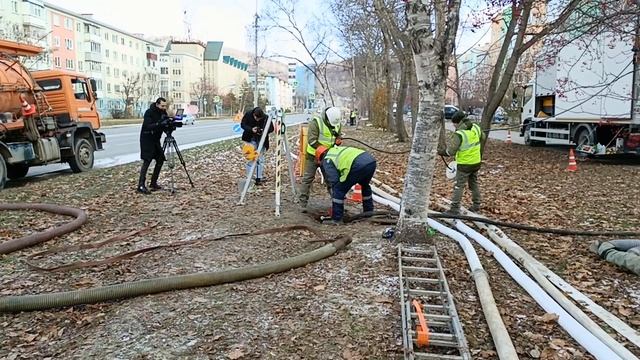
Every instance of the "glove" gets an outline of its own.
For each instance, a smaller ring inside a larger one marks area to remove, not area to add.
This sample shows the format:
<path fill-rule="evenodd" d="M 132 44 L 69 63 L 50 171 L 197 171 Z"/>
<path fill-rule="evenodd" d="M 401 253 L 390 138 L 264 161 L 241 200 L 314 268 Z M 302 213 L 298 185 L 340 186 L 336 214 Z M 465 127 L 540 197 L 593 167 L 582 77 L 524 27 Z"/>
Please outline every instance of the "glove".
<path fill-rule="evenodd" d="M 339 146 L 341 145 L 343 140 L 342 139 L 341 137 L 337 137 L 335 141 L 335 145 Z"/>

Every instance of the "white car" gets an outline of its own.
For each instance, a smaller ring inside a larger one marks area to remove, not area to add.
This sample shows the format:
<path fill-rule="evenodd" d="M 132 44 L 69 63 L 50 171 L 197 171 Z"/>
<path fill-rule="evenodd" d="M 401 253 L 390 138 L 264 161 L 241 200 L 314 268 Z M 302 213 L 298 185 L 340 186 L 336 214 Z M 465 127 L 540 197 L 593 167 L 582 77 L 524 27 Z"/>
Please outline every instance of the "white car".
<path fill-rule="evenodd" d="M 195 125 L 195 116 L 187 114 L 187 115 L 184 116 L 183 120 L 183 124 L 186 125 Z"/>

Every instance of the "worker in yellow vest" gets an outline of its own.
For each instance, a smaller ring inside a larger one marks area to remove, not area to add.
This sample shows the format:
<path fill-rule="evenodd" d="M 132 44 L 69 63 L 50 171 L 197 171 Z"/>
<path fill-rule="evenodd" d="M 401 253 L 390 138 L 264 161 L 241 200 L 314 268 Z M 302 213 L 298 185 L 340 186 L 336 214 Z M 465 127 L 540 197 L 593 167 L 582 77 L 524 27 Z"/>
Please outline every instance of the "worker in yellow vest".
<path fill-rule="evenodd" d="M 455 183 L 449 213 L 454 214 L 458 214 L 460 209 L 460 204 L 467 182 L 472 193 L 472 207 L 469 209 L 474 212 L 480 210 L 481 200 L 481 196 L 478 184 L 477 177 L 478 172 L 481 166 L 481 145 L 486 135 L 478 124 L 470 121 L 463 111 L 457 111 L 451 118 L 456 130 L 452 136 L 446 149 L 439 149 L 438 154 L 445 156 L 451 156 L 455 155 L 455 159 L 457 168 L 455 178 Z"/>
<path fill-rule="evenodd" d="M 371 154 L 363 150 L 353 147 L 336 146 L 328 148 L 321 145 L 316 150 L 316 161 L 320 164 L 322 172 L 327 183 L 331 185 L 332 207 L 332 219 L 322 223 L 339 224 L 343 221 L 345 196 L 354 185 L 358 184 L 361 185 L 363 210 L 365 212 L 370 212 L 374 210 L 372 191 L 370 184 L 376 169 L 376 161 Z"/>
<path fill-rule="evenodd" d="M 315 154 L 316 150 L 320 145 L 328 148 L 341 143 L 342 118 L 340 109 L 336 107 L 330 107 L 324 110 L 321 116 L 316 116 L 309 122 L 307 136 L 308 141 L 305 154 L 304 172 L 301 183 L 299 199 L 302 207 L 302 211 L 306 213 L 312 183 L 313 183 L 318 166 L 315 160 Z M 326 188 L 329 189 L 328 183 Z"/>

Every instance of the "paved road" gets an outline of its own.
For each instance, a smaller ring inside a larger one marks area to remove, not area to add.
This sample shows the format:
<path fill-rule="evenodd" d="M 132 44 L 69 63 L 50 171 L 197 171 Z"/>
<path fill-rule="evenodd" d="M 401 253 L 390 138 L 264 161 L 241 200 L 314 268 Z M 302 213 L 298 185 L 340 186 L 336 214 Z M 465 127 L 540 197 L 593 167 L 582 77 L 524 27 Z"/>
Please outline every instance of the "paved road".
<path fill-rule="evenodd" d="M 139 160 L 139 138 L 140 124 L 102 128 L 100 131 L 105 133 L 107 140 L 104 151 L 95 152 L 95 168 L 108 167 L 133 162 Z M 183 150 L 224 140 L 235 137 L 239 137 L 241 133 L 234 133 L 233 126 L 237 124 L 230 119 L 218 120 L 196 121 L 196 125 L 186 125 L 174 131 L 174 136 L 180 149 Z M 72 173 L 67 164 L 55 164 L 46 166 L 34 167 L 30 169 L 27 177 L 40 176 L 48 174 Z M 290 125 L 296 124 L 306 120 L 310 116 L 305 114 L 287 116 L 284 121 Z"/>

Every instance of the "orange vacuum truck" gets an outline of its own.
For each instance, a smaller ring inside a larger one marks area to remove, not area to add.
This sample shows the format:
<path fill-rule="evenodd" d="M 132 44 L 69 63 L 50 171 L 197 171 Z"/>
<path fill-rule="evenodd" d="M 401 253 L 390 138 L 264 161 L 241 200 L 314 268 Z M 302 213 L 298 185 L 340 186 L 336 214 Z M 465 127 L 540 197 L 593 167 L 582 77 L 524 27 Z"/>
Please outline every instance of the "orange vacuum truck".
<path fill-rule="evenodd" d="M 96 131 L 100 128 L 100 120 L 96 106 L 97 99 L 95 81 L 81 74 L 58 70 L 29 71 L 20 59 L 36 56 L 44 50 L 39 47 L 4 40 L 0 40 L 0 190 L 4 187 L 7 181 L 26 176 L 30 167 L 58 163 L 68 163 L 74 173 L 89 171 L 93 167 L 95 150 L 101 150 L 106 140 L 105 135 Z"/>

